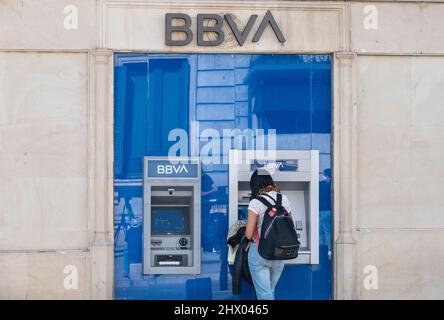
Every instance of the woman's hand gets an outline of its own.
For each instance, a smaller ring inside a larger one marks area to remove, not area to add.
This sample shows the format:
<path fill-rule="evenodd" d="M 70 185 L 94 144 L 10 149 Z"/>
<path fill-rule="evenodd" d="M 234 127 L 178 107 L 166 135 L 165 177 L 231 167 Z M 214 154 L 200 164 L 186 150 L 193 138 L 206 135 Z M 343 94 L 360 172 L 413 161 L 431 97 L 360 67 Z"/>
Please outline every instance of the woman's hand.
<path fill-rule="evenodd" d="M 258 215 L 254 212 L 250 210 L 248 210 L 248 217 L 246 229 L 245 234 L 247 238 L 247 239 L 251 240 L 257 227 L 257 223 Z"/>

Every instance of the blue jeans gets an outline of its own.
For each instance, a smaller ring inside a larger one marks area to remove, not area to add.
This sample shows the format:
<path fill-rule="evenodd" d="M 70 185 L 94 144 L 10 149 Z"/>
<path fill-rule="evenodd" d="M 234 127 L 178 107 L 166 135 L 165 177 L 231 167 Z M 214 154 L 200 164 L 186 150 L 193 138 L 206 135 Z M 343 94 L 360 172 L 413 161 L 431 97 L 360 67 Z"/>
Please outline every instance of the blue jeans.
<path fill-rule="evenodd" d="M 258 251 L 256 244 L 252 242 L 249 249 L 248 256 L 248 263 L 253 282 L 256 294 L 258 300 L 274 300 L 274 291 L 277 283 L 280 277 L 284 267 L 284 261 L 280 260 L 267 260 L 261 257 Z"/>

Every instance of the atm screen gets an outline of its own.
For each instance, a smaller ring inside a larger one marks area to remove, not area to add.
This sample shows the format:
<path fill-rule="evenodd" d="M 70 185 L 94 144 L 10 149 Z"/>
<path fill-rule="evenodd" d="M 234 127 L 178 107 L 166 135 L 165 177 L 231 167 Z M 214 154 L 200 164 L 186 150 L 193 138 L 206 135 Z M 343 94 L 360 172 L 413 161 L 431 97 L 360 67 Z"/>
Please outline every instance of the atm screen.
<path fill-rule="evenodd" d="M 184 207 L 173 207 L 157 208 L 153 207 L 151 214 L 151 230 L 153 235 L 164 235 L 185 234 L 189 234 L 189 225 L 188 208 Z"/>

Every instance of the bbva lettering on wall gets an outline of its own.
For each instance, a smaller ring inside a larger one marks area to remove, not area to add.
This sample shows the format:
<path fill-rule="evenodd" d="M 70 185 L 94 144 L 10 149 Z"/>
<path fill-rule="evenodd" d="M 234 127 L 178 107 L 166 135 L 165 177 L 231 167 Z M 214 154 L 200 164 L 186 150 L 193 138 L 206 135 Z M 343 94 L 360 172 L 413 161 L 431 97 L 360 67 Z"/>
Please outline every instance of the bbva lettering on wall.
<path fill-rule="evenodd" d="M 197 14 L 197 46 L 217 46 L 223 43 L 225 39 L 225 35 L 222 29 L 225 20 L 236 40 L 240 46 L 243 46 L 248 36 L 253 28 L 259 15 L 251 15 L 242 31 L 239 28 L 232 14 L 226 14 L 223 16 L 215 14 Z M 192 21 L 189 15 L 181 13 L 167 13 L 165 16 L 165 44 L 168 46 L 185 46 L 189 44 L 193 41 Z M 271 12 L 268 10 L 257 28 L 251 42 L 258 42 L 266 29 L 269 25 L 280 43 L 284 43 L 286 40 Z M 204 33 L 213 33 L 217 34 L 217 39 L 204 39 Z M 173 33 L 182 33 L 186 38 L 178 40 L 173 39 Z M 180 20 L 184 23 L 180 25 L 173 25 L 173 20 Z M 213 25 L 205 25 L 204 21 L 212 21 Z"/>

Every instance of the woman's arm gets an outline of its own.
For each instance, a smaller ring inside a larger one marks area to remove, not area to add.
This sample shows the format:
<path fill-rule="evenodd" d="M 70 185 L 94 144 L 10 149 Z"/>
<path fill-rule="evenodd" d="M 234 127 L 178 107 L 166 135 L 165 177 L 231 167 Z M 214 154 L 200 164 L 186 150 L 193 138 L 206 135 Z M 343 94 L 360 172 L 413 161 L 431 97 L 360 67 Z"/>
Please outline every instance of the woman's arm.
<path fill-rule="evenodd" d="M 250 241 L 253 236 L 256 229 L 258 215 L 254 212 L 250 210 L 248 210 L 248 218 L 247 223 L 245 235 Z"/>

